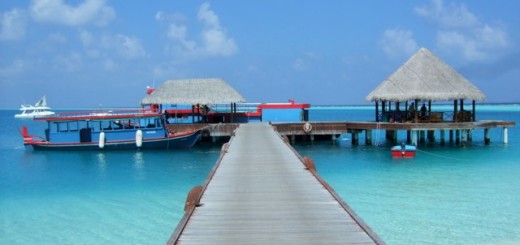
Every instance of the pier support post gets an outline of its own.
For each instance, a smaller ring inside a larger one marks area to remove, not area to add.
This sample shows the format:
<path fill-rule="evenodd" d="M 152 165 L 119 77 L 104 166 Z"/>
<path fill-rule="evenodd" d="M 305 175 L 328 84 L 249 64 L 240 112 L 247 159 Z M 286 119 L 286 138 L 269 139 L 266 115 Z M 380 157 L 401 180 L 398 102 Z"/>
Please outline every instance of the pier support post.
<path fill-rule="evenodd" d="M 467 130 L 461 130 L 461 146 L 465 147 L 467 144 Z"/>
<path fill-rule="evenodd" d="M 460 145 L 460 130 L 455 130 L 455 141 L 456 145 Z"/>
<path fill-rule="evenodd" d="M 359 143 L 359 132 L 357 130 L 353 130 L 352 133 L 352 145 L 358 145 Z"/>
<path fill-rule="evenodd" d="M 412 130 L 411 133 L 411 139 L 412 145 L 417 146 L 417 132 L 416 130 Z"/>
<path fill-rule="evenodd" d="M 435 133 L 434 135 L 435 131 L 433 130 L 428 130 L 427 133 L 427 137 L 429 142 L 434 142 L 435 140 Z"/>
<path fill-rule="evenodd" d="M 410 130 L 407 130 L 407 142 L 406 140 L 407 144 L 411 144 L 411 134 Z"/>
<path fill-rule="evenodd" d="M 508 144 L 508 129 L 509 128 L 505 127 L 503 129 L 503 136 L 504 144 Z"/>
<path fill-rule="evenodd" d="M 368 129 L 366 130 L 365 131 L 365 144 L 368 145 L 372 145 L 372 130 Z"/>
<path fill-rule="evenodd" d="M 422 130 L 419 132 L 420 140 L 419 138 L 419 143 L 424 144 L 425 142 L 425 132 L 426 131 Z"/>
<path fill-rule="evenodd" d="M 445 144 L 445 130 L 440 130 L 440 144 L 443 145 Z"/>
<path fill-rule="evenodd" d="M 473 129 L 472 131 L 471 129 L 467 131 L 468 135 L 467 136 L 468 142 L 472 142 L 472 133 Z"/>
<path fill-rule="evenodd" d="M 331 135 L 332 144 L 335 145 L 336 143 L 336 135 L 334 134 Z"/>
<path fill-rule="evenodd" d="M 453 143 L 453 130 L 449 130 L 449 142 L 452 143 Z"/>
<path fill-rule="evenodd" d="M 484 134 L 485 138 L 484 140 L 486 145 L 490 144 L 490 130 L 489 128 L 485 128 L 484 130 Z"/>
<path fill-rule="evenodd" d="M 315 143 L 314 142 L 314 135 L 312 134 L 311 133 L 310 138 L 311 144 Z"/>

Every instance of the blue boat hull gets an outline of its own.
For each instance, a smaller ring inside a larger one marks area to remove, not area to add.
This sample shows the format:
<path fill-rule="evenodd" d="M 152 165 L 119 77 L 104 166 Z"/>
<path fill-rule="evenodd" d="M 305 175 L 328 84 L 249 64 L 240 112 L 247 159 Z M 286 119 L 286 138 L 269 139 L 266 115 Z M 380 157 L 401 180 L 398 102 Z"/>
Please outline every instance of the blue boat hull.
<path fill-rule="evenodd" d="M 141 149 L 145 150 L 150 149 L 169 149 L 190 148 L 200 139 L 200 131 L 196 131 L 191 134 L 173 137 L 152 139 L 146 139 L 142 141 L 141 147 L 137 147 L 135 140 L 121 141 L 106 142 L 103 148 L 100 148 L 98 142 L 81 143 L 52 143 L 43 141 L 41 142 L 33 142 L 25 145 L 30 146 L 35 150 L 56 151 L 99 151 L 122 150 L 136 150 Z"/>

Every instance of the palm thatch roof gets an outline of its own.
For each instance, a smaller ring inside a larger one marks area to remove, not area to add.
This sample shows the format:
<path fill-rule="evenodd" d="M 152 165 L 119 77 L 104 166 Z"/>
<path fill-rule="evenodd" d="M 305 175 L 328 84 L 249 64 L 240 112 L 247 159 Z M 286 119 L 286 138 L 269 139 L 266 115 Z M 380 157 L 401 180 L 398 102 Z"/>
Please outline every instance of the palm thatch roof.
<path fill-rule="evenodd" d="M 487 98 L 479 89 L 448 65 L 425 48 L 422 48 L 413 55 L 410 59 L 369 94 L 366 98 L 367 101 L 394 101 L 423 100 L 440 101 L 460 99 L 482 101 Z"/>
<path fill-rule="evenodd" d="M 141 100 L 141 105 L 158 104 L 210 104 L 246 102 L 246 100 L 236 91 L 223 80 L 210 78 L 212 79 L 193 79 L 169 80 L 160 86 L 152 93 L 148 95 Z"/>

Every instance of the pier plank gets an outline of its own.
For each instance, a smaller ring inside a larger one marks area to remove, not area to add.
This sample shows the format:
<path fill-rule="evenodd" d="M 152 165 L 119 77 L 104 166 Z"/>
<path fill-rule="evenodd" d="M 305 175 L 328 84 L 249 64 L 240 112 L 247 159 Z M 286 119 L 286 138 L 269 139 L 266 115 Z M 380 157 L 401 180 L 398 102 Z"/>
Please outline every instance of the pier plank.
<path fill-rule="evenodd" d="M 341 201 L 310 171 L 306 169 L 301 159 L 269 124 L 241 124 L 222 158 L 206 185 L 198 206 L 192 210 L 182 227 L 178 228 L 168 243 L 175 244 L 384 244 L 384 242 L 349 209 L 345 208 Z"/>

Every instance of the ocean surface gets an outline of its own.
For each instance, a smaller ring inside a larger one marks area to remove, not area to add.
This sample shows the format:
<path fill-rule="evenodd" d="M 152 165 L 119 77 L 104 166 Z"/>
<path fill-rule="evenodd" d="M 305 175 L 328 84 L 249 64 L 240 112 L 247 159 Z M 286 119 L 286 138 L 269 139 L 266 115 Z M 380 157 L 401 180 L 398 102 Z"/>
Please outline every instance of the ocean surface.
<path fill-rule="evenodd" d="M 183 214 L 183 207 L 188 192 L 193 186 L 202 184 L 219 156 L 221 145 L 201 144 L 189 150 L 161 151 L 87 152 L 34 152 L 24 148 L 18 129 L 23 125 L 27 125 L 31 134 L 43 135 L 44 123 L 14 119 L 15 110 L 0 110 L 0 230 L 0 244 L 165 244 Z M 415 159 L 391 159 L 389 151 L 391 145 L 385 141 L 383 132 L 373 132 L 374 146 L 351 146 L 347 138 L 335 144 L 328 142 L 303 142 L 294 146 L 302 156 L 309 156 L 315 161 L 318 172 L 376 233 L 389 244 L 520 244 L 520 127 L 508 129 L 509 143 L 503 144 L 503 129 L 491 129 L 491 145 L 484 145 L 483 130 L 474 130 L 472 143 L 465 147 L 448 144 L 441 146 L 438 142 L 420 145 Z M 310 108 L 310 121 L 374 120 L 373 106 L 323 106 Z M 520 105 L 477 105 L 477 120 L 491 119 L 520 121 Z M 406 135 L 400 134 L 400 140 L 406 140 Z"/>

